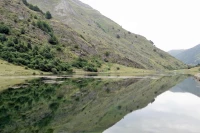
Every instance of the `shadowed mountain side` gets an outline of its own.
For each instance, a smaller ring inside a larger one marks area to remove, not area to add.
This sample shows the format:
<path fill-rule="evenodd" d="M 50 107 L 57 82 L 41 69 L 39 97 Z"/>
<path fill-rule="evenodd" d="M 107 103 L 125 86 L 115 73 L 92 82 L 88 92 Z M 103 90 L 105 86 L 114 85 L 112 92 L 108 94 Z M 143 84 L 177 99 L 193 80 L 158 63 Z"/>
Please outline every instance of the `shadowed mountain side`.
<path fill-rule="evenodd" d="M 181 53 L 185 51 L 186 50 L 181 49 L 179 50 L 172 50 L 168 51 L 169 54 L 175 57 L 176 56 Z"/>
<path fill-rule="evenodd" d="M 77 32 L 82 39 L 83 40 L 77 40 L 75 37 L 73 41 L 71 41 L 65 38 L 65 37 L 61 39 L 63 44 L 70 45 L 72 48 L 75 43 L 79 47 L 81 52 L 80 55 L 83 56 L 99 56 L 103 60 L 107 62 L 111 62 L 121 64 L 138 68 L 153 69 L 178 69 L 186 66 L 181 62 L 168 55 L 169 54 L 159 49 L 154 46 L 152 41 L 148 40 L 144 37 L 130 32 L 125 30 L 119 25 L 108 18 L 102 15 L 97 11 L 77 0 L 31 0 L 27 1 L 41 8 L 44 12 L 49 11 L 53 14 L 53 18 L 67 25 Z M 60 36 L 65 35 L 66 31 L 62 30 L 62 34 L 63 35 L 59 34 L 58 26 L 54 28 L 56 32 Z M 76 50 L 78 54 L 78 50 Z"/>
<path fill-rule="evenodd" d="M 174 55 L 174 57 L 189 65 L 196 65 L 200 63 L 200 44 L 198 45 L 197 45 L 194 47 L 183 51 L 178 54 Z"/>
<path fill-rule="evenodd" d="M 101 132 L 108 128 L 123 118 L 127 114 L 133 111 L 144 107 L 153 102 L 155 97 L 162 93 L 183 80 L 186 76 L 175 76 L 171 77 L 163 77 L 157 80 L 153 79 L 88 79 L 66 79 L 63 83 L 61 82 L 47 84 L 42 80 L 34 80 L 22 88 L 14 89 L 9 89 L 2 92 L 0 96 L 0 130 L 2 133 L 7 132 L 37 132 L 41 133 L 48 132 L 66 132 L 70 133 L 85 132 Z"/>

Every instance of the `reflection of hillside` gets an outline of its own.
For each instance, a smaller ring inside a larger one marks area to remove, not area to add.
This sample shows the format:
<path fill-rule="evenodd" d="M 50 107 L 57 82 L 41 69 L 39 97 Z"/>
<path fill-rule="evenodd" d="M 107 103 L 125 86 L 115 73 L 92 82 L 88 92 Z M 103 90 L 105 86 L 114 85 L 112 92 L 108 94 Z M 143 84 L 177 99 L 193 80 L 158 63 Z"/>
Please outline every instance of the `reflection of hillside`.
<path fill-rule="evenodd" d="M 32 81 L 26 88 L 20 89 L 8 89 L 0 94 L 0 132 L 49 132 L 47 133 L 56 132 L 61 132 L 66 131 L 70 133 L 85 132 L 101 132 L 114 124 L 124 117 L 128 113 L 144 107 L 154 100 L 155 97 L 172 87 L 185 78 L 184 76 L 180 77 L 173 76 L 175 77 L 164 77 L 157 80 L 151 79 L 85 79 L 67 79 L 61 84 L 45 84 L 43 81 L 39 80 Z"/>
<path fill-rule="evenodd" d="M 171 89 L 170 91 L 175 92 L 185 92 L 193 94 L 199 97 L 200 97 L 200 83 L 195 80 L 195 79 L 191 77 L 186 79 L 185 80 L 176 86 Z"/>

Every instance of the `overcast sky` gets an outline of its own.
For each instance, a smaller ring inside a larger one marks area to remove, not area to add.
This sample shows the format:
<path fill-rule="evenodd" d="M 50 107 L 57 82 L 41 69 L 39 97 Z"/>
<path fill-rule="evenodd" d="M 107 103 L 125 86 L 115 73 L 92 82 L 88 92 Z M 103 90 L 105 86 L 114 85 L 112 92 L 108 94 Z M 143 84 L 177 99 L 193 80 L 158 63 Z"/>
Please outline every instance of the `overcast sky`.
<path fill-rule="evenodd" d="M 200 43 L 200 0 L 80 0 L 83 2 L 91 6 L 99 11 L 104 15 L 108 17 L 116 22 L 124 28 L 134 33 L 139 34 L 144 36 L 148 39 L 154 41 L 155 45 L 163 50 L 167 51 L 173 49 L 185 49 L 190 48 Z"/>

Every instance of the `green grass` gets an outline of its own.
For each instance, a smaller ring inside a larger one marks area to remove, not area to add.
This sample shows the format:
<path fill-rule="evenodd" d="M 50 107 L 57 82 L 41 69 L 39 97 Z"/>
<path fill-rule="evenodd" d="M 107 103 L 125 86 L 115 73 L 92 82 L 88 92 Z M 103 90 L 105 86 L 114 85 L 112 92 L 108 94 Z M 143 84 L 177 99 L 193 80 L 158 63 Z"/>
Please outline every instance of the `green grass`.
<path fill-rule="evenodd" d="M 29 69 L 24 69 L 27 67 L 22 66 L 18 66 L 14 65 L 2 60 L 0 60 L 0 91 L 1 91 L 8 88 L 9 87 L 13 86 L 14 85 L 26 82 L 28 80 L 32 79 L 32 78 L 28 76 L 35 74 L 33 75 L 38 75 L 42 73 L 43 72 L 35 70 Z M 48 73 L 43 73 L 46 74 Z M 18 77 L 15 77 L 16 76 Z M 20 77 L 21 76 L 23 77 Z"/>
<path fill-rule="evenodd" d="M 39 71 L 26 68 L 28 67 L 22 66 L 17 66 L 2 60 L 0 60 L 0 76 L 18 76 L 33 75 L 35 73 L 37 75 L 42 73 L 43 72 Z"/>

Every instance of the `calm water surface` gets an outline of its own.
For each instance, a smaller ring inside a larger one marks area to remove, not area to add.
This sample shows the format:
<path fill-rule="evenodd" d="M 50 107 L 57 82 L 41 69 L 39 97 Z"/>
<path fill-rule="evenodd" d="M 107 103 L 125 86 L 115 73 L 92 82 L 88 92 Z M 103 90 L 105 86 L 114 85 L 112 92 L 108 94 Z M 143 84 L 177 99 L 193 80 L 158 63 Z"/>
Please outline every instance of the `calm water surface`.
<path fill-rule="evenodd" d="M 120 121 L 110 128 L 103 132 L 106 133 L 131 133 L 135 132 L 140 133 L 168 133 L 172 132 L 177 133 L 200 133 L 200 127 L 199 125 L 200 121 L 200 83 L 195 81 L 193 78 L 188 78 L 179 84 L 173 87 L 168 91 L 158 96 L 153 103 L 142 109 L 133 112 L 127 115 Z"/>
<path fill-rule="evenodd" d="M 118 78 L 112 77 L 104 78 L 106 77 L 68 78 L 49 78 L 47 77 L 34 80 L 22 85 L 17 85 L 1 92 L 0 93 L 0 133 L 22 133 L 29 133 L 33 132 L 38 133 L 117 133 L 167 133 L 171 132 L 182 133 L 199 133 L 200 129 L 199 125 L 200 121 L 200 84 L 190 77 L 177 75 L 178 76 L 154 77 L 153 78 L 147 77 L 126 77 Z"/>

